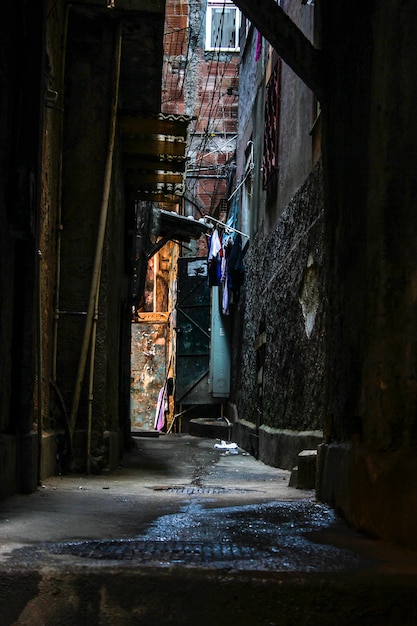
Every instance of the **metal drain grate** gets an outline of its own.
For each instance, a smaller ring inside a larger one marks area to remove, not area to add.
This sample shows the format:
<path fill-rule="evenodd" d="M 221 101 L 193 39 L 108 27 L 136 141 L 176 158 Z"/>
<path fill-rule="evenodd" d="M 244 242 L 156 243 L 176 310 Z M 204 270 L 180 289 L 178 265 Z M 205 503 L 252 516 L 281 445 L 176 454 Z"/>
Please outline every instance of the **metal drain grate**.
<path fill-rule="evenodd" d="M 178 494 L 193 495 L 215 495 L 219 494 L 242 493 L 246 493 L 255 490 L 239 488 L 228 488 L 219 486 L 207 487 L 203 487 L 195 485 L 174 485 L 172 486 L 159 486 L 153 487 L 153 491 L 158 491 L 169 492 Z"/>
<path fill-rule="evenodd" d="M 56 545 L 52 550 L 53 554 L 68 555 L 92 559 L 121 560 L 134 560 L 142 563 L 161 562 L 192 564 L 197 563 L 228 562 L 232 560 L 252 559 L 255 555 L 259 555 L 259 551 L 247 546 L 239 546 L 229 543 L 215 543 L 181 541 L 106 540 L 108 541 L 89 541 Z"/>

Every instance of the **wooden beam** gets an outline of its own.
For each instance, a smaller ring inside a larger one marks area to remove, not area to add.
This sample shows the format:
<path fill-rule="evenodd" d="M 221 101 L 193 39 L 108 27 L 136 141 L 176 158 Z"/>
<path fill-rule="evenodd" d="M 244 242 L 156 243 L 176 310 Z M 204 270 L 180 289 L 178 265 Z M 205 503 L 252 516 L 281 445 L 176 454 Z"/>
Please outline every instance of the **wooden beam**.
<path fill-rule="evenodd" d="M 164 119 L 156 117 L 145 117 L 124 115 L 120 115 L 119 120 L 119 125 L 120 129 L 123 134 L 161 135 L 168 135 L 186 138 L 188 130 L 189 120 L 182 118 L 174 119 L 172 115 L 170 118 Z"/>
<path fill-rule="evenodd" d="M 184 178 L 182 174 L 149 172 L 147 173 L 128 171 L 126 175 L 127 181 L 130 185 L 140 187 L 142 186 L 162 184 L 184 184 Z"/>
<path fill-rule="evenodd" d="M 158 313 L 152 312 L 139 312 L 138 315 L 138 322 L 149 323 L 167 323 L 169 317 L 169 313 L 156 312 Z"/>
<path fill-rule="evenodd" d="M 181 200 L 181 196 L 176 195 L 169 193 L 153 192 L 137 191 L 133 191 L 131 197 L 134 200 L 139 200 L 149 202 L 158 202 L 168 204 L 179 204 Z"/>
<path fill-rule="evenodd" d="M 151 154 L 146 158 L 142 158 L 133 156 L 125 155 L 124 160 L 127 171 L 128 170 L 147 172 L 151 171 L 153 172 L 161 170 L 166 172 L 183 173 L 185 170 L 185 159 L 178 160 L 162 161 L 157 158 L 153 159 Z"/>
<path fill-rule="evenodd" d="M 165 0 L 154 0 L 153 2 L 149 2 L 149 0 L 114 0 L 114 7 L 108 7 L 106 0 L 65 0 L 66 4 L 80 8 L 96 8 L 108 13 L 131 12 L 135 12 L 156 13 L 163 14 L 165 10 Z"/>
<path fill-rule="evenodd" d="M 316 95 L 319 100 L 323 100 L 325 95 L 324 75 L 322 57 L 322 52 L 313 46 L 303 33 L 274 0 L 234 0 L 234 3 L 252 23 L 262 35 L 273 47 L 287 64 Z"/>
<path fill-rule="evenodd" d="M 175 157 L 184 157 L 185 155 L 187 144 L 181 141 L 166 141 L 155 139 L 144 138 L 144 139 L 129 136 L 122 140 L 122 149 L 124 153 L 139 155 L 159 155 Z"/>

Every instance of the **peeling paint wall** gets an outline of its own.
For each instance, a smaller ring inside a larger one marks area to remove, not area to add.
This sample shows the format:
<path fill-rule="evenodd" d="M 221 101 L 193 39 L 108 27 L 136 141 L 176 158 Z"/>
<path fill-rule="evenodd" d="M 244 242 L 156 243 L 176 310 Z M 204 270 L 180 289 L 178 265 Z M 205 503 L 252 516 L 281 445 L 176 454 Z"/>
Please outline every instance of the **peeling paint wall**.
<path fill-rule="evenodd" d="M 166 323 L 152 323 L 141 322 L 132 324 L 131 371 L 131 424 L 132 430 L 150 430 L 154 428 L 154 423 L 159 391 L 164 384 L 166 375 L 167 337 L 168 327 Z"/>

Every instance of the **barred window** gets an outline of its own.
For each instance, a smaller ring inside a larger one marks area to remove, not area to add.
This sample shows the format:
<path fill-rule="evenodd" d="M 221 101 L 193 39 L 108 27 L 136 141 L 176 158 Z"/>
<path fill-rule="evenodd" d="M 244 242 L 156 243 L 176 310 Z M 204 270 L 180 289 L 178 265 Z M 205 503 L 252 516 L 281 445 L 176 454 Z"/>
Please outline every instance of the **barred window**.
<path fill-rule="evenodd" d="M 279 57 L 266 87 L 265 104 L 264 148 L 263 155 L 263 187 L 266 188 L 270 182 L 273 176 L 278 170 L 279 127 L 280 107 L 280 89 L 281 67 L 281 61 Z"/>
<path fill-rule="evenodd" d="M 208 0 L 207 4 L 206 25 L 206 50 L 214 50 L 235 51 L 239 51 L 239 41 L 240 11 L 228 0 L 215 1 L 213 0 Z"/>

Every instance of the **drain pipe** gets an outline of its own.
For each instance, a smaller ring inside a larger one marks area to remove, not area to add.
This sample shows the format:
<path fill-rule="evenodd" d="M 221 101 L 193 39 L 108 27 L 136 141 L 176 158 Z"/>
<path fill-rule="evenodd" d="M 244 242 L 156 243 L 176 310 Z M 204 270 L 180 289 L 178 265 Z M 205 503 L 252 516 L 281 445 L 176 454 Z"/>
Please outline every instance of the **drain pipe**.
<path fill-rule="evenodd" d="M 42 416 L 43 394 L 42 390 L 43 378 L 43 359 L 42 346 L 43 336 L 42 313 L 42 254 L 41 250 L 38 250 L 38 320 L 38 352 L 37 356 L 38 394 L 37 403 L 38 401 L 37 414 L 37 434 L 38 438 L 37 442 L 38 456 L 38 484 L 41 484 L 42 452 L 42 442 L 43 420 Z"/>
<path fill-rule="evenodd" d="M 55 292 L 54 313 L 53 336 L 52 354 L 51 375 L 52 380 L 56 385 L 57 371 L 57 356 L 58 334 L 59 316 L 61 272 L 61 252 L 62 232 L 63 228 L 62 223 L 62 191 L 63 147 L 64 125 L 63 117 L 64 115 L 64 101 L 65 79 L 66 56 L 67 40 L 69 15 L 72 4 L 66 5 L 62 39 L 61 79 L 60 92 L 60 115 L 59 142 L 60 148 L 58 170 L 57 208 L 56 225 L 57 229 L 56 252 L 56 279 Z"/>
<path fill-rule="evenodd" d="M 65 77 L 67 46 L 69 16 L 72 8 L 72 4 L 67 4 L 65 8 L 65 13 L 63 27 L 61 49 L 61 69 L 59 90 L 60 106 L 55 107 L 59 112 L 59 144 L 60 148 L 59 153 L 57 185 L 57 204 L 56 227 L 56 271 L 53 326 L 51 367 L 50 382 L 60 403 L 62 413 L 64 420 L 66 445 L 68 458 L 72 457 L 72 442 L 70 433 L 68 412 L 61 393 L 57 386 L 57 364 L 58 342 L 58 330 L 60 318 L 61 263 L 62 233 L 63 229 L 62 220 L 62 190 L 63 166 L 64 111 L 65 91 Z"/>
<path fill-rule="evenodd" d="M 109 143 L 105 169 L 102 201 L 96 245 L 96 249 L 91 282 L 89 301 L 82 345 L 74 390 L 73 401 L 70 416 L 70 425 L 71 437 L 73 437 L 76 423 L 82 386 L 89 347 L 91 339 L 95 304 L 98 294 L 107 218 L 111 183 L 118 105 L 120 70 L 122 31 L 121 23 L 117 28 L 114 63 L 114 88 L 109 135 Z"/>
<path fill-rule="evenodd" d="M 87 470 L 87 474 L 90 474 L 91 470 L 91 445 L 92 423 L 92 418 L 94 394 L 94 374 L 95 362 L 96 340 L 98 316 L 99 292 L 99 288 L 97 288 L 95 300 L 93 323 L 91 337 L 90 361 L 89 376 L 88 401 L 87 432 L 87 459 L 86 463 Z M 98 279 L 98 286 L 100 283 L 100 271 Z"/>

